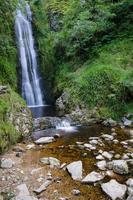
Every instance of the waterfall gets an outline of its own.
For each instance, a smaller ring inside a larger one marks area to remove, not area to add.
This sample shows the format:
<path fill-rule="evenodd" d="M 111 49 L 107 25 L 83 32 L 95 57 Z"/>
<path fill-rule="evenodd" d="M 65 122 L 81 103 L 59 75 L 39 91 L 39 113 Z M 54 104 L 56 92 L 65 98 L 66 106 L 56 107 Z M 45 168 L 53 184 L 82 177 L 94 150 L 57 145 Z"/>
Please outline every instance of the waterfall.
<path fill-rule="evenodd" d="M 20 63 L 21 67 L 22 75 L 22 95 L 23 97 L 26 101 L 28 106 L 31 107 L 37 106 L 41 106 L 44 104 L 43 97 L 40 84 L 41 77 L 40 77 L 38 68 L 39 68 L 37 61 L 37 57 L 35 49 L 33 34 L 32 29 L 32 13 L 30 7 L 28 3 L 25 3 L 25 6 L 22 6 L 23 2 L 20 2 L 19 8 L 17 10 L 15 24 L 15 29 L 18 47 Z"/>

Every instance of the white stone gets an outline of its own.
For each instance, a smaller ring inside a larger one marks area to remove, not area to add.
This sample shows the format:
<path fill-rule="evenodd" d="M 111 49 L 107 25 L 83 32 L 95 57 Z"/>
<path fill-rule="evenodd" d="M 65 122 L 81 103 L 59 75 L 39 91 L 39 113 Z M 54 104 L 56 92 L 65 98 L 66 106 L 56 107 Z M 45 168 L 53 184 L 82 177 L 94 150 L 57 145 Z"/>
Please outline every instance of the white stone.
<path fill-rule="evenodd" d="M 55 141 L 54 137 L 43 137 L 35 141 L 36 144 L 46 144 L 51 143 Z"/>
<path fill-rule="evenodd" d="M 128 195 L 133 195 L 133 187 L 128 187 Z"/>
<path fill-rule="evenodd" d="M 100 160 L 104 160 L 104 157 L 101 155 L 99 155 L 95 157 L 97 158 L 95 159 Z"/>
<path fill-rule="evenodd" d="M 57 158 L 49 157 L 43 157 L 45 158 L 41 158 L 40 161 L 41 163 L 49 165 L 52 167 L 60 167 L 60 162 Z"/>
<path fill-rule="evenodd" d="M 68 165 L 67 164 L 67 169 L 68 171 L 71 175 L 74 181 L 75 180 L 81 180 L 82 178 L 82 169 L 83 171 L 82 161 L 77 161 L 73 162 Z"/>
<path fill-rule="evenodd" d="M 133 178 L 129 178 L 126 182 L 127 185 L 131 187 L 133 187 Z"/>
<path fill-rule="evenodd" d="M 113 156 L 112 154 L 106 151 L 105 150 L 102 154 L 102 156 L 109 160 L 111 160 Z"/>
<path fill-rule="evenodd" d="M 101 161 L 100 161 L 96 163 L 96 166 L 101 170 L 106 170 L 106 166 L 107 164 L 105 160 Z"/>
<path fill-rule="evenodd" d="M 5 169 L 12 168 L 13 164 L 13 162 L 10 158 L 6 159 L 3 158 L 1 161 L 1 168 Z"/>
<path fill-rule="evenodd" d="M 113 179 L 107 183 L 101 184 L 102 189 L 112 200 L 116 200 L 117 198 L 122 200 L 123 199 L 124 199 L 127 189 L 127 186 L 123 184 L 119 184 L 116 180 Z"/>
<path fill-rule="evenodd" d="M 84 146 L 86 148 L 90 148 L 90 150 L 93 146 L 91 144 L 85 143 Z"/>
<path fill-rule="evenodd" d="M 103 134 L 101 137 L 108 141 L 113 140 L 115 138 L 111 135 L 107 134 Z"/>
<path fill-rule="evenodd" d="M 118 144 L 120 142 L 116 139 L 114 139 L 113 142 L 114 144 Z"/>
<path fill-rule="evenodd" d="M 120 159 L 121 155 L 119 154 L 117 154 L 113 157 L 116 159 Z"/>
<path fill-rule="evenodd" d="M 122 174 L 128 174 L 129 171 L 127 163 L 125 160 L 114 160 L 113 163 L 113 170 L 115 173 Z"/>
<path fill-rule="evenodd" d="M 133 195 L 129 195 L 127 199 L 128 200 L 133 200 Z"/>
<path fill-rule="evenodd" d="M 38 194 L 39 194 L 44 191 L 48 188 L 48 186 L 52 184 L 52 181 L 51 180 L 47 180 L 37 189 L 33 191 Z"/>
<path fill-rule="evenodd" d="M 98 141 L 96 140 L 90 140 L 90 144 L 95 145 L 99 144 L 98 143 Z"/>
<path fill-rule="evenodd" d="M 18 185 L 16 189 L 17 189 L 17 191 L 18 195 L 16 196 L 15 200 L 36 200 L 38 199 L 32 196 L 31 197 L 28 189 L 26 185 L 27 184 L 20 184 L 22 185 Z"/>
<path fill-rule="evenodd" d="M 94 183 L 103 179 L 105 177 L 103 175 L 94 171 L 90 173 L 82 180 L 82 183 Z"/>
<path fill-rule="evenodd" d="M 80 193 L 80 190 L 74 189 L 72 190 L 72 194 L 76 196 L 79 195 L 80 195 L 81 191 Z"/>

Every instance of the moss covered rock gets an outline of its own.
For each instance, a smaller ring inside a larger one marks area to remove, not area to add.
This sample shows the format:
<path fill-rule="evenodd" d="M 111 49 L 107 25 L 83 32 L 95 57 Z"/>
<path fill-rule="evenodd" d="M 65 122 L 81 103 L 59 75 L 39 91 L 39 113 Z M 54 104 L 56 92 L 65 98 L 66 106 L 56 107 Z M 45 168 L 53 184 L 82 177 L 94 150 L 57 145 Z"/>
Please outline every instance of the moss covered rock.
<path fill-rule="evenodd" d="M 19 95 L 9 88 L 7 88 L 7 90 L 0 94 L 0 122 L 1 120 L 0 127 L 0 153 L 1 153 L 6 150 L 10 147 L 10 145 L 14 144 L 24 137 L 28 137 L 30 135 L 32 128 L 32 120 L 31 113 L 28 108 L 27 108 L 25 103 L 21 98 Z"/>

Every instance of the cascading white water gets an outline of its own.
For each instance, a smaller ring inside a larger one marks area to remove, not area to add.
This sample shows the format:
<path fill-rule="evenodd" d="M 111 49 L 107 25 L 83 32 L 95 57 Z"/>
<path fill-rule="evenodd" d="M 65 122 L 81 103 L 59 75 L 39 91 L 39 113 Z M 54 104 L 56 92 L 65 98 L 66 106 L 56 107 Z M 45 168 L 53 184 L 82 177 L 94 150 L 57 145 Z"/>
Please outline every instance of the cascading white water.
<path fill-rule="evenodd" d="M 56 129 L 59 130 L 63 130 L 69 132 L 77 131 L 77 128 L 75 126 L 71 126 L 71 125 L 70 121 L 69 121 L 65 119 L 64 120 L 60 120 L 60 121 L 56 123 Z"/>
<path fill-rule="evenodd" d="M 15 25 L 15 29 L 18 47 L 19 53 L 20 62 L 22 71 L 22 95 L 25 100 L 26 100 L 28 106 L 41 106 L 44 104 L 42 92 L 41 93 L 40 81 L 41 77 L 39 75 L 38 68 L 36 51 L 35 50 L 34 40 L 32 30 L 32 23 L 31 25 L 32 17 L 32 13 L 30 7 L 28 3 L 26 3 L 23 11 L 19 8 L 17 11 Z M 23 1 L 19 3 L 22 5 Z"/>

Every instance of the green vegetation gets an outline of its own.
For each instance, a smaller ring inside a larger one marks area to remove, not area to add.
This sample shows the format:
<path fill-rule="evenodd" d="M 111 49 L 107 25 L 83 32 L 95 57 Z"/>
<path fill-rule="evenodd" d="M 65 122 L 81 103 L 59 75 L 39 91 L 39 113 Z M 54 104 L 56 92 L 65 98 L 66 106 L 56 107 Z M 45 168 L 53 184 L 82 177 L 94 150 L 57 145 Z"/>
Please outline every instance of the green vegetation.
<path fill-rule="evenodd" d="M 0 123 L 0 153 L 1 153 L 6 150 L 10 147 L 10 145 L 14 144 L 20 139 L 21 139 L 23 133 L 18 132 L 15 127 L 11 122 L 11 120 L 9 120 L 10 116 L 11 115 L 15 115 L 15 113 L 21 113 L 23 107 L 25 107 L 25 103 L 24 102 L 19 95 L 10 89 L 9 88 L 8 92 L 2 95 L 0 95 Z"/>
<path fill-rule="evenodd" d="M 133 12 L 133 2 L 129 0 L 122 0 L 116 1 L 88 0 L 84 1 L 74 0 L 63 1 L 53 0 L 49 1 L 41 0 L 39 1 L 31 1 L 31 3 L 34 13 L 35 34 L 39 51 L 39 57 L 43 73 L 45 78 L 53 81 L 54 95 L 57 97 L 65 90 L 70 93 L 70 107 L 74 108 L 77 105 L 84 105 L 89 111 L 96 106 L 100 116 L 118 118 L 128 111 L 132 110 L 133 86 L 133 59 L 132 55 L 133 51 L 133 28 L 132 24 Z"/>
<path fill-rule="evenodd" d="M 13 1 L 7 0 L 6 1 L 0 0 L 0 83 L 5 84 L 9 84 L 14 88 L 16 88 L 17 84 L 17 77 L 16 68 L 17 64 L 16 51 L 14 35 L 14 12 L 17 4 L 17 0 L 11 0 Z"/>

